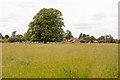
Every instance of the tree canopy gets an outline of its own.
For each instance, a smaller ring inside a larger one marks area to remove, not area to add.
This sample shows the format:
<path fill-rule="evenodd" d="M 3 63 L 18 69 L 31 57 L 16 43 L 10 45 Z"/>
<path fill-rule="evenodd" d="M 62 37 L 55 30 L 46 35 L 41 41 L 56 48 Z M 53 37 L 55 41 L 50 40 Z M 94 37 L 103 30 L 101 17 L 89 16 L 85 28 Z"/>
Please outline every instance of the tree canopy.
<path fill-rule="evenodd" d="M 0 34 L 0 39 L 2 39 L 2 37 L 3 37 L 1 33 Z"/>
<path fill-rule="evenodd" d="M 73 38 L 73 36 L 70 30 L 67 30 L 65 34 L 65 38 L 68 40 L 72 38 Z"/>
<path fill-rule="evenodd" d="M 93 41 L 97 39 L 93 36 L 88 35 L 81 33 L 80 32 L 79 39 L 80 39 L 82 43 L 87 42 L 93 42 L 91 43 L 95 42 Z"/>
<path fill-rule="evenodd" d="M 13 31 L 12 34 L 12 36 L 15 36 L 16 32 L 17 31 Z"/>
<path fill-rule="evenodd" d="M 64 32 L 62 28 L 64 26 L 65 26 L 63 21 L 64 19 L 62 17 L 62 12 L 59 11 L 59 10 L 51 8 L 49 9 L 44 8 L 38 12 L 33 18 L 33 20 L 34 21 L 30 22 L 28 31 L 26 32 L 29 33 L 30 33 L 31 39 L 32 41 L 36 41 L 45 42 L 45 43 L 49 41 L 53 42 L 57 42 L 57 41 L 59 42 L 63 40 L 64 36 L 63 34 Z"/>
<path fill-rule="evenodd" d="M 98 38 L 98 41 L 101 43 L 114 43 L 115 42 L 114 38 L 110 35 L 104 35 L 106 36 L 102 36 Z"/>
<path fill-rule="evenodd" d="M 8 39 L 9 37 L 9 35 L 5 35 L 5 38 Z"/>

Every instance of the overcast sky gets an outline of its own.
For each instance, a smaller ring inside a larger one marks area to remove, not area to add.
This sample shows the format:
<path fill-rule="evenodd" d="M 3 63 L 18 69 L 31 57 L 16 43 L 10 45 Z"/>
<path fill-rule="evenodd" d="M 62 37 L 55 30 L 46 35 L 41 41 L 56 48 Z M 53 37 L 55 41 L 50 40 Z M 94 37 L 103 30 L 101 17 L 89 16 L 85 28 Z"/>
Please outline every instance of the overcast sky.
<path fill-rule="evenodd" d="M 37 12 L 43 8 L 54 8 L 60 10 L 63 14 L 64 22 L 66 26 L 64 29 L 65 30 L 70 30 L 72 33 L 74 37 L 78 37 L 80 33 L 83 33 L 92 35 L 96 37 L 97 38 L 102 35 L 109 34 L 111 34 L 114 38 L 118 38 L 118 1 L 120 0 L 0 0 L 0 31 L 3 35 L 7 34 L 11 36 L 12 31 L 17 31 L 17 34 L 23 34 L 27 31 L 29 23 L 31 22 L 33 17 Z"/>

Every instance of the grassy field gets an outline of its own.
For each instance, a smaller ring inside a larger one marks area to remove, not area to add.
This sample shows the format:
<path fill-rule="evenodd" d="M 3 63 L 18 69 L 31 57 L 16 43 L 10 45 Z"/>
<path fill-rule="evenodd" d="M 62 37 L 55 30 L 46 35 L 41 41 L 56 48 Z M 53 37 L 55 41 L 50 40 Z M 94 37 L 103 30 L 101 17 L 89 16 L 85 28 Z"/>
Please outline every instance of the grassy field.
<path fill-rule="evenodd" d="M 2 57 L 3 66 L 2 69 L 2 77 L 5 78 L 117 78 L 118 76 L 118 45 L 116 44 L 82 44 L 78 43 L 74 44 L 25 44 L 5 43 L 3 44 L 2 45 L 2 52 L 3 50 Z"/>
<path fill-rule="evenodd" d="M 2 79 L 2 44 L 0 44 L 0 80 Z"/>

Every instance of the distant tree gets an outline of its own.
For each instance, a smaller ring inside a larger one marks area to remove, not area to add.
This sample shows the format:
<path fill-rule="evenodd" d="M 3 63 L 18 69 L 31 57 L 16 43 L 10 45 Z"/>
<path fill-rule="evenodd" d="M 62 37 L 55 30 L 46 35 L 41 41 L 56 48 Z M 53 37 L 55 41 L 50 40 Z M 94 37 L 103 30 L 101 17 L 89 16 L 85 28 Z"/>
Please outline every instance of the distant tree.
<path fill-rule="evenodd" d="M 88 36 L 90 35 L 85 35 Z"/>
<path fill-rule="evenodd" d="M 83 39 L 86 40 L 87 35 L 85 34 L 83 34 Z"/>
<path fill-rule="evenodd" d="M 82 34 L 82 33 L 79 35 L 79 39 L 85 39 L 86 41 L 86 37 L 90 35 Z"/>
<path fill-rule="evenodd" d="M 9 35 L 5 35 L 5 37 L 3 38 L 8 39 L 9 37 Z"/>
<path fill-rule="evenodd" d="M 16 32 L 17 31 L 13 31 L 12 34 L 12 36 L 15 36 Z"/>
<path fill-rule="evenodd" d="M 97 39 L 99 40 L 105 40 L 105 38 L 106 37 L 102 36 Z"/>
<path fill-rule="evenodd" d="M 106 37 L 102 36 L 98 38 L 98 42 L 101 43 L 105 43 L 105 38 Z"/>
<path fill-rule="evenodd" d="M 16 37 L 21 38 L 24 36 L 20 34 L 19 34 L 17 35 L 16 36 Z"/>
<path fill-rule="evenodd" d="M 83 39 L 86 40 L 87 44 L 89 42 L 91 42 L 90 38 L 91 37 L 87 36 Z"/>
<path fill-rule="evenodd" d="M 28 33 L 30 34 L 32 42 L 33 41 L 40 41 L 45 43 L 49 41 L 52 42 L 58 42 L 62 41 L 64 37 L 63 32 L 64 32 L 62 28 L 64 25 L 63 18 L 60 16 L 62 16 L 62 12 L 59 11 L 59 10 L 51 8 L 49 9 L 44 8 L 38 12 L 33 18 L 33 20 L 29 25 Z"/>
<path fill-rule="evenodd" d="M 3 37 L 1 33 L 0 34 L 0 42 L 2 42 L 2 37 Z"/>
<path fill-rule="evenodd" d="M 73 38 L 72 34 L 70 30 L 67 30 L 65 34 L 65 38 L 68 40 L 72 38 Z"/>
<path fill-rule="evenodd" d="M 92 44 L 94 40 L 95 40 L 97 39 L 93 36 L 88 35 L 80 33 L 82 34 L 79 35 L 79 39 L 83 40 L 81 41 L 86 40 L 86 42 L 92 42 Z"/>
<path fill-rule="evenodd" d="M 93 36 L 86 36 L 86 41 L 89 42 L 93 43 L 95 39 L 96 40 L 97 39 Z"/>
<path fill-rule="evenodd" d="M 86 34 L 83 34 L 84 39 L 86 36 Z"/>
<path fill-rule="evenodd" d="M 91 36 L 92 41 L 93 40 L 95 40 L 97 39 L 93 36 Z"/>
<path fill-rule="evenodd" d="M 108 43 L 114 43 L 115 42 L 112 36 L 110 35 L 105 35 L 105 42 Z"/>
<path fill-rule="evenodd" d="M 25 33 L 23 39 L 26 41 L 30 41 L 31 40 L 31 36 L 29 32 L 27 33 Z"/>
<path fill-rule="evenodd" d="M 3 37 L 1 33 L 0 34 L 0 39 L 2 39 L 2 37 Z"/>
<path fill-rule="evenodd" d="M 119 40 L 115 39 L 115 41 L 114 39 L 115 43 L 119 43 Z"/>
<path fill-rule="evenodd" d="M 110 35 L 104 35 L 106 36 L 102 36 L 98 38 L 99 43 L 115 43 L 115 42 L 114 38 Z"/>
<path fill-rule="evenodd" d="M 79 35 L 79 39 L 83 39 L 86 40 L 87 35 L 89 38 L 89 35 L 83 34 L 82 33 Z"/>
<path fill-rule="evenodd" d="M 19 38 L 21 39 L 21 41 L 25 41 L 23 35 L 19 34 L 18 34 L 14 37 Z"/>
<path fill-rule="evenodd" d="M 93 41 L 97 39 L 93 36 L 90 37 L 90 42 L 94 43 L 92 42 L 95 42 Z"/>
<path fill-rule="evenodd" d="M 80 32 L 79 39 L 83 39 L 83 34 L 81 33 Z"/>

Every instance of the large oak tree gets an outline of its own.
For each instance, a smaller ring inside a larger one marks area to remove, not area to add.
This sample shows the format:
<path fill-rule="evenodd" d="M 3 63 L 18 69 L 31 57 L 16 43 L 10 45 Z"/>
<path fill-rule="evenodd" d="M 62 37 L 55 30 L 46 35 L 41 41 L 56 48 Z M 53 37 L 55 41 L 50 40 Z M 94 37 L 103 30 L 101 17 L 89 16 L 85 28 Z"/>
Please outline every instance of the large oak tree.
<path fill-rule="evenodd" d="M 63 40 L 64 36 L 64 32 L 62 28 L 64 25 L 65 27 L 62 16 L 62 12 L 59 11 L 59 10 L 51 8 L 49 9 L 44 8 L 38 12 L 33 18 L 33 21 L 29 24 L 29 28 L 27 32 L 28 34 L 29 32 L 31 36 L 31 40 L 34 41 L 44 42 L 45 43 L 49 41 L 52 42 L 59 42 Z"/>

